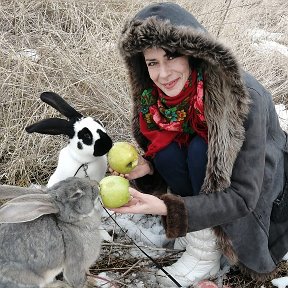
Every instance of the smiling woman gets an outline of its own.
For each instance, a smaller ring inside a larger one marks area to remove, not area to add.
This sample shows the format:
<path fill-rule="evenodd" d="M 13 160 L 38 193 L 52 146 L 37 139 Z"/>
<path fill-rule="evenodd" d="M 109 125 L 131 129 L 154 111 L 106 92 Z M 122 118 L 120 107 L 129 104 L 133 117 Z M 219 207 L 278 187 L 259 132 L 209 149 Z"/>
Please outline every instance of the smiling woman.
<path fill-rule="evenodd" d="M 180 93 L 189 77 L 191 70 L 188 56 L 184 56 L 177 54 L 173 54 L 165 51 L 161 48 L 155 48 L 157 47 L 147 49 L 143 52 L 145 60 L 151 80 L 168 96 L 173 97 L 177 96 Z"/>
<path fill-rule="evenodd" d="M 167 237 L 175 239 L 175 245 L 180 243 L 181 248 L 186 250 L 178 261 L 164 269 L 178 281 L 179 287 L 188 287 L 217 274 L 220 268 L 220 260 L 223 256 L 255 278 L 268 278 L 288 250 L 288 214 L 279 221 L 271 216 L 276 208 L 273 204 L 276 198 L 281 196 L 286 187 L 284 160 L 288 150 L 287 143 L 287 134 L 281 129 L 271 95 L 252 75 L 243 71 L 236 59 L 229 49 L 214 39 L 198 21 L 186 10 L 174 3 L 160 3 L 147 6 L 138 12 L 133 19 L 127 22 L 122 31 L 119 47 L 129 73 L 132 90 L 133 111 L 132 130 L 137 142 L 144 152 L 143 161 L 132 170 L 126 177 L 131 180 L 137 190 L 133 189 L 133 199 L 123 207 L 113 210 L 120 213 L 161 214 Z M 157 271 L 157 281 L 166 287 L 176 287 L 163 271 Z M 154 195 L 145 195 L 139 191 Z"/>

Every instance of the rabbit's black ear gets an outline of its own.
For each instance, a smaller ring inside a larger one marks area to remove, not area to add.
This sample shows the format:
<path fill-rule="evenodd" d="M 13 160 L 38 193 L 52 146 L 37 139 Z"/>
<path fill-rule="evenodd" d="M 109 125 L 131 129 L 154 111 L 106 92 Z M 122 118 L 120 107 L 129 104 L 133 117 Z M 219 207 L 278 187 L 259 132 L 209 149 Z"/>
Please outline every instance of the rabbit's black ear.
<path fill-rule="evenodd" d="M 83 117 L 83 115 L 75 110 L 72 106 L 65 101 L 61 96 L 56 93 L 52 92 L 44 92 L 40 95 L 40 99 L 44 102 L 48 104 L 54 108 L 58 111 L 63 115 L 70 119 L 79 119 Z"/>
<path fill-rule="evenodd" d="M 64 135 L 68 135 L 70 139 L 74 137 L 75 131 L 74 131 L 72 123 L 66 120 L 57 118 L 48 118 L 50 119 L 45 119 L 26 127 L 25 129 L 28 133 L 32 133 L 34 132 L 42 134 L 54 135 L 58 135 L 62 134 Z"/>
<path fill-rule="evenodd" d="M 98 135 L 99 133 L 100 138 L 95 141 L 94 147 L 94 151 L 93 155 L 96 157 L 98 156 L 102 156 L 108 152 L 111 148 L 113 144 L 112 141 L 112 140 L 106 133 L 99 129 L 97 131 Z"/>

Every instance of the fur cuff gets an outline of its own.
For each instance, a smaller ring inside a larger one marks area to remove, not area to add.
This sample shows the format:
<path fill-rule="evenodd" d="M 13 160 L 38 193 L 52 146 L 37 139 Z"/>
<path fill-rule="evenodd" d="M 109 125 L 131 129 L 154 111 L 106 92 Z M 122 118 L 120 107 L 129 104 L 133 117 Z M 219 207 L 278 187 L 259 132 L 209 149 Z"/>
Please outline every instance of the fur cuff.
<path fill-rule="evenodd" d="M 163 225 L 165 229 L 167 238 L 175 238 L 185 236 L 187 232 L 188 226 L 188 215 L 184 201 L 181 197 L 174 195 L 170 194 L 166 194 L 159 197 L 162 199 L 166 205 L 167 207 L 167 216 L 162 216 Z"/>

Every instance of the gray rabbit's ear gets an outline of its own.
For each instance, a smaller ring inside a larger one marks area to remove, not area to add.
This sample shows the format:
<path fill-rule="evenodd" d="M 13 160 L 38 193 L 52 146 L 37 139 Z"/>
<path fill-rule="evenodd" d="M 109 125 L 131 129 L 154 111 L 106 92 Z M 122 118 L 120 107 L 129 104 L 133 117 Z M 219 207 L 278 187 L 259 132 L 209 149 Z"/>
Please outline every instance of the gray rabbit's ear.
<path fill-rule="evenodd" d="M 20 187 L 19 186 L 5 185 L 0 185 L 0 199 L 11 199 L 20 196 L 28 194 L 40 194 L 41 192 L 45 193 L 41 189 Z"/>
<path fill-rule="evenodd" d="M 26 194 L 28 195 L 23 195 L 9 201 L 4 204 L 0 209 L 0 223 L 15 223 L 28 222 L 36 219 L 43 215 L 48 214 L 54 214 L 59 212 L 59 209 L 55 205 L 52 198 L 49 194 Z"/>

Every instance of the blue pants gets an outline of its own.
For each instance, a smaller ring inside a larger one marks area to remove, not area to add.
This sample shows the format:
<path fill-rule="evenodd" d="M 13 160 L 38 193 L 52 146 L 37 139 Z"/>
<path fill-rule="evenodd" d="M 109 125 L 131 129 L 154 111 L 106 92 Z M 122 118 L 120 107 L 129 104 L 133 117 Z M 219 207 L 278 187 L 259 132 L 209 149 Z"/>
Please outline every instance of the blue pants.
<path fill-rule="evenodd" d="M 199 136 L 194 136 L 187 147 L 180 147 L 179 143 L 173 142 L 166 147 L 158 152 L 157 153 L 154 159 L 154 163 L 155 167 L 168 185 L 173 193 L 182 196 L 189 196 L 198 195 L 199 193 L 205 177 L 207 162 L 207 152 L 208 146 L 204 139 Z"/>

